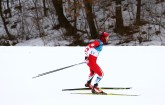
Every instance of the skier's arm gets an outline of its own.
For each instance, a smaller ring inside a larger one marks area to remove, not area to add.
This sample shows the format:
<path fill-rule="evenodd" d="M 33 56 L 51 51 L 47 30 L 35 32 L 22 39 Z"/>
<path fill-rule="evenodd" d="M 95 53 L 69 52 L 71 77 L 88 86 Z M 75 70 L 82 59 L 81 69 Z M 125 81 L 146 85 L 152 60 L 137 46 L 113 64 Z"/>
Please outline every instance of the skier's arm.
<path fill-rule="evenodd" d="M 93 48 L 99 46 L 100 42 L 99 44 L 99 41 L 95 40 L 95 41 L 89 44 L 88 46 L 89 48 Z"/>

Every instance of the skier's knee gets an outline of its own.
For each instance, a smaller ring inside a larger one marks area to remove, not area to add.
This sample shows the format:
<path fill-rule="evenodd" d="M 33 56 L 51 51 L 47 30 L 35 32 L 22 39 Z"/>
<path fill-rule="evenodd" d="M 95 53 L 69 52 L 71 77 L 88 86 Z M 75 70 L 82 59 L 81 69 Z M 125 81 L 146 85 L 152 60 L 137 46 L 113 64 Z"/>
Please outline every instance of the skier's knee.
<path fill-rule="evenodd" d="M 98 76 L 100 77 L 103 77 L 104 75 L 104 74 L 101 70 L 99 74 L 98 72 Z"/>

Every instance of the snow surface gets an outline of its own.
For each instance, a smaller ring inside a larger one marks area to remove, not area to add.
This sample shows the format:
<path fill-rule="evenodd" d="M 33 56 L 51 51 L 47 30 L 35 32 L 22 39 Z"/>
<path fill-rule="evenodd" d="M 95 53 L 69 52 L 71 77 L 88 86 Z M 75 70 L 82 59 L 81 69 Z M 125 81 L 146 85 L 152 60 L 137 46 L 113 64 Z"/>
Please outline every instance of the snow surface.
<path fill-rule="evenodd" d="M 151 46 L 145 47 L 117 46 L 104 46 L 103 50 L 100 54 L 98 59 L 98 63 L 104 71 L 104 77 L 98 86 L 122 87 L 133 87 L 129 90 L 104 90 L 109 93 L 130 94 L 140 95 L 138 96 L 111 96 L 89 95 L 83 95 L 69 94 L 72 92 L 65 92 L 61 89 L 69 88 L 84 87 L 89 72 L 88 67 L 84 64 L 79 65 L 50 74 L 33 79 L 31 78 L 39 74 L 53 70 L 63 67 L 82 62 L 84 61 L 84 47 L 0 47 L 0 105 L 59 105 L 85 105 L 89 104 L 98 105 L 105 105 L 109 104 L 114 105 L 165 105 L 164 96 L 165 98 L 165 75 L 164 63 L 165 57 L 165 47 Z"/>

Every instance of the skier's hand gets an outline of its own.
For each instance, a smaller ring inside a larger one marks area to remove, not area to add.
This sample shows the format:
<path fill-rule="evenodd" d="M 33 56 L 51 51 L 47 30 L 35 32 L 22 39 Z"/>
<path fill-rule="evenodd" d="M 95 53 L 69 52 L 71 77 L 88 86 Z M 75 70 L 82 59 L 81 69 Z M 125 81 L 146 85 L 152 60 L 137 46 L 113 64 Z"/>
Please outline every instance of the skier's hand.
<path fill-rule="evenodd" d="M 88 61 L 88 56 L 85 56 L 85 61 L 88 65 L 89 59 Z"/>
<path fill-rule="evenodd" d="M 86 62 L 88 59 L 88 57 L 86 55 L 85 58 Z"/>

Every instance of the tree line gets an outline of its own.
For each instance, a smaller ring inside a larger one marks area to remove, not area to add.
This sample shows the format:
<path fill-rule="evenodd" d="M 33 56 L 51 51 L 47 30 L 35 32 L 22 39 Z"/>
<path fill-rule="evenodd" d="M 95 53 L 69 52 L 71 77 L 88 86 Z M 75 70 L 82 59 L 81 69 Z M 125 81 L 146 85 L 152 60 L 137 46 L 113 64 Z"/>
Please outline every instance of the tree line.
<path fill-rule="evenodd" d="M 83 34 L 87 34 L 89 38 L 94 39 L 98 37 L 99 31 L 108 31 L 113 29 L 114 32 L 123 35 L 131 34 L 135 32 L 139 31 L 141 25 L 149 22 L 148 20 L 152 20 L 150 22 L 161 22 L 154 14 L 158 13 L 152 11 L 152 6 L 165 1 L 163 0 L 106 0 L 27 0 L 0 0 L 0 28 L 3 28 L 4 32 L 0 32 L 4 35 L 0 35 L 1 39 L 13 41 L 14 45 L 15 44 L 23 40 L 26 40 L 37 37 L 43 37 L 49 35 L 48 29 L 57 30 L 61 28 L 65 29 L 64 34 L 67 37 L 73 37 L 75 42 L 79 42 Z M 130 21 L 129 25 L 124 25 L 124 21 L 125 17 L 124 18 L 123 14 L 126 10 L 129 15 Z M 161 17 L 165 14 L 163 10 L 159 16 Z M 96 12 L 102 11 L 100 17 Z M 164 28 L 164 25 L 160 23 L 159 26 Z M 150 16 L 148 17 L 146 21 L 146 16 Z M 162 5 L 163 9 L 165 7 Z"/>

